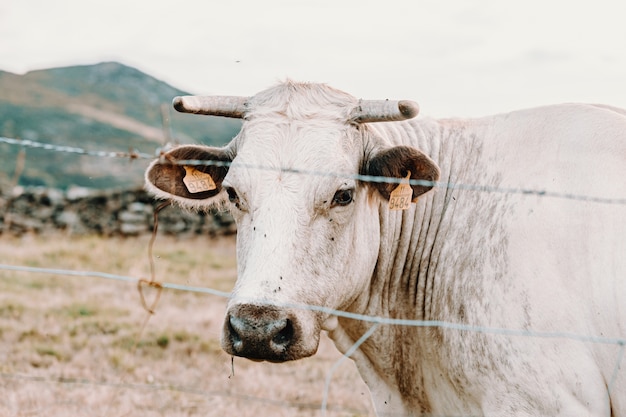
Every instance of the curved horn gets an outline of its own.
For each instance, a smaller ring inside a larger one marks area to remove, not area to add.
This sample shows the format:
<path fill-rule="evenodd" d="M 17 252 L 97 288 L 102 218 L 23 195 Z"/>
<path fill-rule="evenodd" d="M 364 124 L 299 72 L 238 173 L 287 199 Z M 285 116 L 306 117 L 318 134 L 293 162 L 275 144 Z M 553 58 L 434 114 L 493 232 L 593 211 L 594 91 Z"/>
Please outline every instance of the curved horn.
<path fill-rule="evenodd" d="M 399 121 L 414 118 L 419 112 L 419 106 L 416 102 L 408 100 L 395 101 L 385 100 L 360 100 L 358 106 L 352 111 L 352 120 L 358 123 L 366 123 L 392 121 Z"/>
<path fill-rule="evenodd" d="M 178 112 L 237 118 L 242 118 L 245 114 L 248 97 L 230 96 L 178 96 L 173 99 L 173 106 Z"/>

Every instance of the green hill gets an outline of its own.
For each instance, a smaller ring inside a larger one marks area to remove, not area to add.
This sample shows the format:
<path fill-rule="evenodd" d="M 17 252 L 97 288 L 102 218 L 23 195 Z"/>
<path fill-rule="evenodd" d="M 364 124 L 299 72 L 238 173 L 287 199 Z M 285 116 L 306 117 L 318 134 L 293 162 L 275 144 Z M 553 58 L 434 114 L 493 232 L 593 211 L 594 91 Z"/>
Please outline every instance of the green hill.
<path fill-rule="evenodd" d="M 174 96 L 188 94 L 133 68 L 114 62 L 107 62 L 94 65 L 66 67 L 34 71 L 21 75 L 0 71 L 0 136 L 23 139 L 59 145 L 80 147 L 88 150 L 127 151 L 131 148 L 143 153 L 152 154 L 166 142 L 223 145 L 235 135 L 241 126 L 238 120 L 180 114 L 171 109 L 171 101 Z M 142 185 L 142 173 L 149 161 L 94 157 L 55 152 L 0 143 L 0 181 L 6 184 L 15 176 L 18 153 L 25 153 L 25 164 L 18 183 L 24 186 L 42 185 L 64 189 L 73 185 L 96 188 L 112 188 Z"/>

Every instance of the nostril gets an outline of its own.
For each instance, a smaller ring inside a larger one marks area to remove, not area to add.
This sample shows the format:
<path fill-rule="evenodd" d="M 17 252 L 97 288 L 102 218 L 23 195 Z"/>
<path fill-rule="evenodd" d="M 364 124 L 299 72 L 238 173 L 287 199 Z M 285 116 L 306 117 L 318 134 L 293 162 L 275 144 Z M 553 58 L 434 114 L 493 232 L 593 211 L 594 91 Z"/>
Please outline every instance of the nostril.
<path fill-rule="evenodd" d="M 244 304 L 234 306 L 227 314 L 223 325 L 222 346 L 227 353 L 252 359 L 279 361 L 289 360 L 301 342 L 300 335 L 300 327 L 294 315 L 289 311 L 266 306 L 260 306 Z"/>
<path fill-rule="evenodd" d="M 273 345 L 280 348 L 284 348 L 293 340 L 294 332 L 294 328 L 291 320 L 287 319 L 283 328 L 278 331 L 273 337 L 271 341 Z"/>
<path fill-rule="evenodd" d="M 230 316 L 228 320 L 228 325 L 229 337 L 234 349 L 239 350 L 243 343 L 240 335 L 236 328 L 239 324 L 240 327 L 242 323 L 238 323 L 239 319 Z"/>

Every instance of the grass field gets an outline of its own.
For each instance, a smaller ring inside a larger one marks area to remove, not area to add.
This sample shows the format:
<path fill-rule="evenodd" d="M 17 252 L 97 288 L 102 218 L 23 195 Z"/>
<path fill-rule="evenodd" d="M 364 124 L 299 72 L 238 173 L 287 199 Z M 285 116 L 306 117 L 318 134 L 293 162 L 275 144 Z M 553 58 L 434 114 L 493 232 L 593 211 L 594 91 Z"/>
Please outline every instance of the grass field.
<path fill-rule="evenodd" d="M 325 336 L 315 357 L 285 364 L 257 363 L 238 358 L 233 360 L 220 349 L 219 338 L 226 300 L 218 296 L 177 290 L 164 290 L 152 316 L 142 306 L 136 284 L 99 278 L 0 270 L 0 416 L 319 416 L 327 373 L 341 356 Z M 0 237 L 0 263 L 47 268 L 97 271 L 150 280 L 148 251 L 149 237 L 105 239 L 96 237 L 52 236 Z M 154 246 L 155 277 L 158 281 L 230 291 L 236 276 L 234 238 L 209 239 L 202 237 L 179 239 L 159 235 Z M 368 392 L 351 361 L 344 361 L 333 375 L 328 398 L 328 416 L 373 416 Z M 149 305 L 156 295 L 155 290 L 144 286 L 146 300 Z"/>

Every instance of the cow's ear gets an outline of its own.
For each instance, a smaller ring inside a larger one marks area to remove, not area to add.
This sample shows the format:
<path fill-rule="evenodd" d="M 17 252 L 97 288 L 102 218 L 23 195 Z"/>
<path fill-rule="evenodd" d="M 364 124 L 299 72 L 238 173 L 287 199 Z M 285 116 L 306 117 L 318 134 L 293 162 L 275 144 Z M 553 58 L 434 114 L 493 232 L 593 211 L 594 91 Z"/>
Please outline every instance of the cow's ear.
<path fill-rule="evenodd" d="M 227 148 L 217 148 L 194 145 L 186 145 L 175 148 L 164 154 L 158 159 L 152 162 L 145 173 L 146 189 L 157 197 L 172 200 L 187 208 L 206 208 L 221 203 L 224 199 L 224 193 L 222 193 L 222 182 L 228 171 L 228 166 L 232 159 L 232 154 Z M 210 164 L 203 165 L 201 161 L 206 161 Z M 187 166 L 184 161 L 191 161 Z M 211 161 L 218 162 L 211 165 Z"/>
<path fill-rule="evenodd" d="M 396 178 L 405 178 L 410 170 L 412 180 L 420 180 L 432 182 L 439 180 L 440 170 L 433 160 L 417 149 L 409 146 L 397 146 L 381 150 L 371 156 L 365 163 L 364 172 L 366 175 Z M 384 199 L 389 199 L 391 192 L 399 185 L 396 183 L 372 182 L 371 185 L 377 189 Z M 435 184 L 426 184 L 422 185 L 411 185 L 413 192 L 413 200 L 432 189 Z"/>

